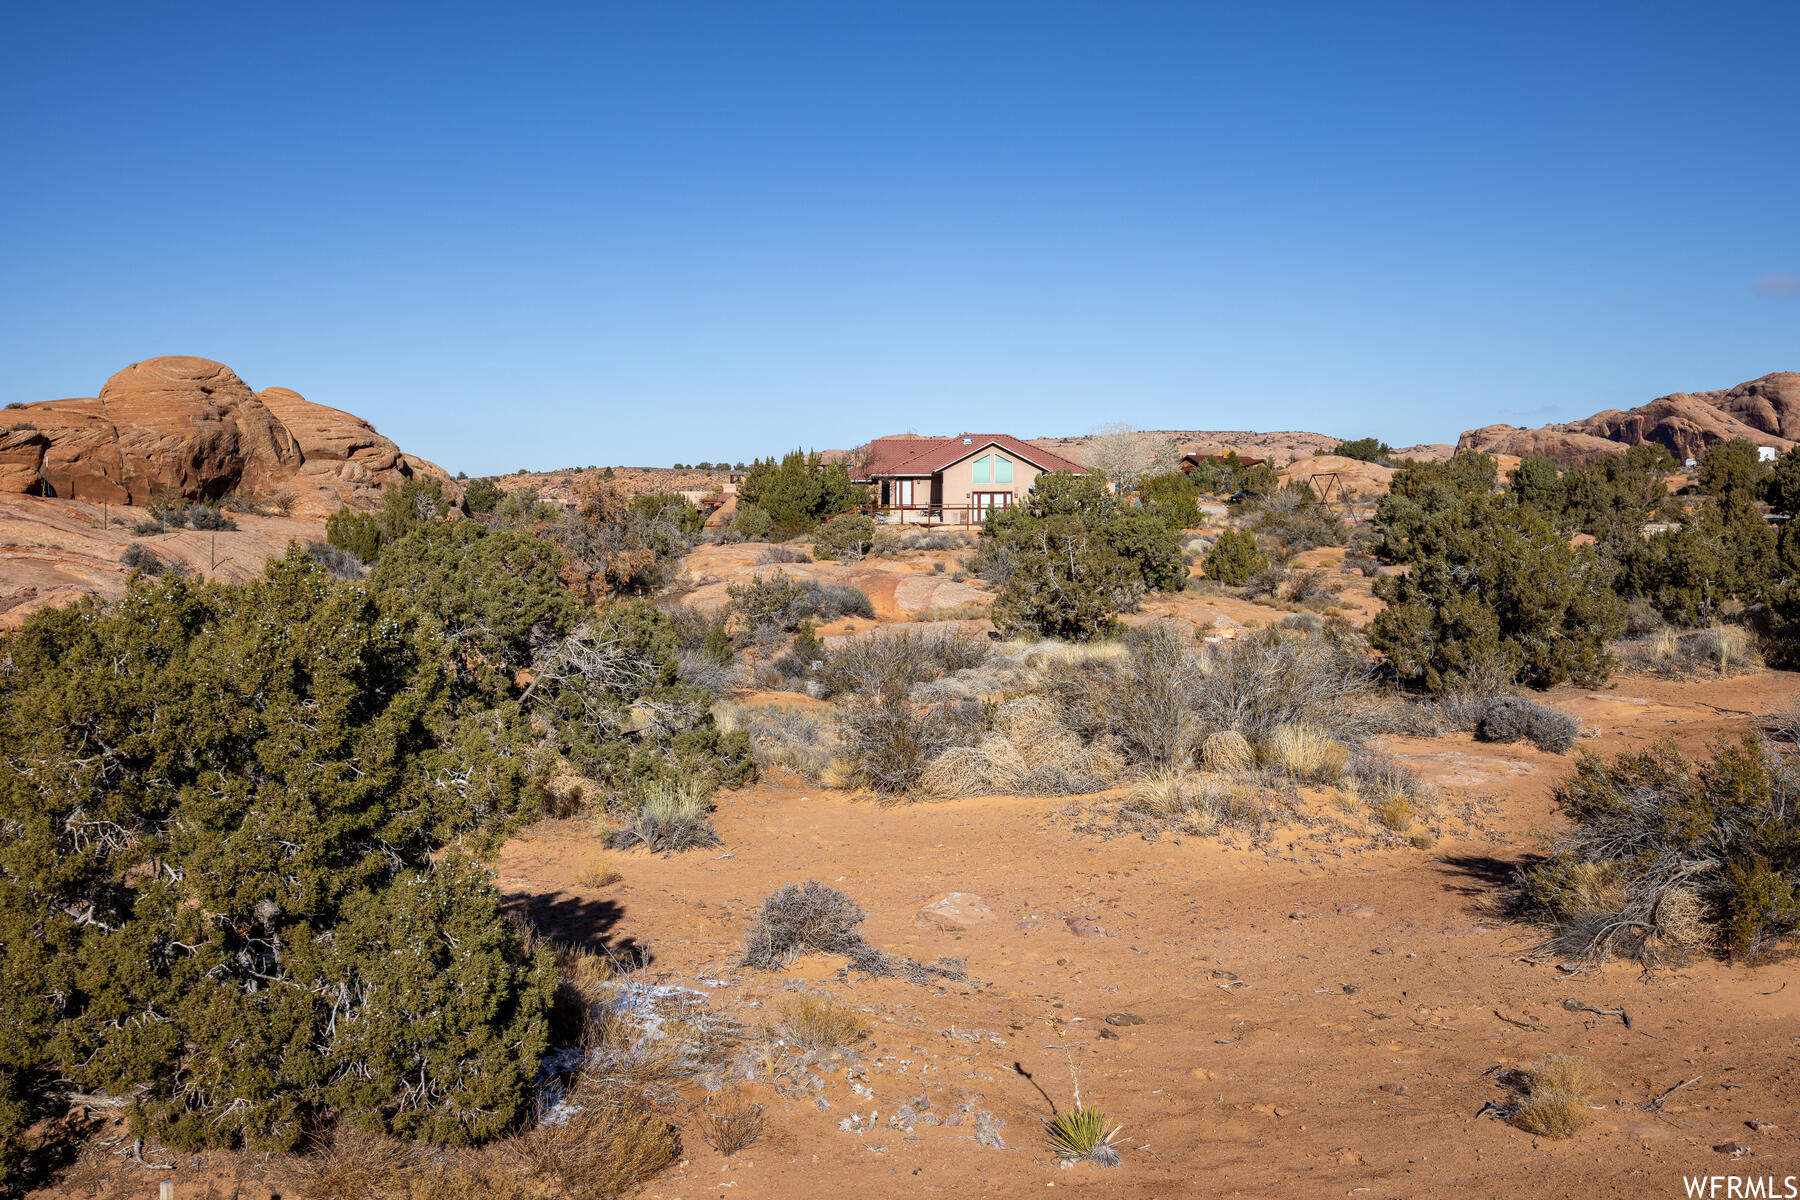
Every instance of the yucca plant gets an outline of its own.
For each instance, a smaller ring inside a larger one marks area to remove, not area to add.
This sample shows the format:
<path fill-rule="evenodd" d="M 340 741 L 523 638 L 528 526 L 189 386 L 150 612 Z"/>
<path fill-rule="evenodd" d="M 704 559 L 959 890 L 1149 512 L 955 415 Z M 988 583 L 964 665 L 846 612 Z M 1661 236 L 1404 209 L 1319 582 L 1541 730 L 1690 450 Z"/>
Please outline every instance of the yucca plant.
<path fill-rule="evenodd" d="M 1122 1133 L 1122 1128 L 1116 1125 L 1108 1129 L 1108 1117 L 1098 1108 L 1079 1105 L 1046 1121 L 1046 1130 L 1052 1148 L 1060 1159 L 1086 1159 L 1108 1166 L 1118 1165 L 1121 1160 L 1111 1143 Z"/>
<path fill-rule="evenodd" d="M 1103 1110 L 1085 1105 L 1081 1097 L 1078 1072 L 1066 1043 L 1063 1048 L 1068 1062 L 1073 1086 L 1073 1107 L 1045 1120 L 1046 1132 L 1053 1151 L 1062 1159 L 1085 1159 L 1106 1166 L 1117 1166 L 1121 1160 L 1111 1143 L 1122 1133 L 1122 1127 L 1115 1125 L 1108 1129 L 1108 1119 Z M 1062 1041 L 1068 1032 L 1059 1019 L 1051 1016 L 1044 1021 Z"/>

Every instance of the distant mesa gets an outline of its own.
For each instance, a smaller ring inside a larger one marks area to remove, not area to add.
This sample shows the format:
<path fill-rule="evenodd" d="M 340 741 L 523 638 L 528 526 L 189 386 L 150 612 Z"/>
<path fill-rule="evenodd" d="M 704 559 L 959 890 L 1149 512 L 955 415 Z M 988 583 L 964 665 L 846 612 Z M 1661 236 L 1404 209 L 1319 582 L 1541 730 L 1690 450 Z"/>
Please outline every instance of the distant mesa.
<path fill-rule="evenodd" d="M 1784 452 L 1800 442 L 1800 372 L 1778 372 L 1720 391 L 1672 394 L 1628 410 L 1607 410 L 1580 421 L 1531 429 L 1495 424 L 1461 434 L 1457 449 L 1524 456 L 1537 455 L 1552 458 L 1566 465 L 1582 464 L 1636 445 L 1651 443 L 1667 447 L 1678 461 L 1701 456 L 1707 447 L 1719 441 L 1742 440 Z"/>
<path fill-rule="evenodd" d="M 441 467 L 406 453 L 358 416 L 308 401 L 285 387 L 255 392 L 226 365 L 198 357 L 164 356 L 133 364 L 109 378 L 96 397 L 13 405 L 0 413 L 0 493 L 43 495 L 100 503 L 146 505 L 164 499 L 209 500 L 234 492 L 265 501 L 288 493 L 295 516 L 322 517 L 342 506 L 373 508 L 384 490 L 414 477 L 435 478 L 455 487 Z"/>

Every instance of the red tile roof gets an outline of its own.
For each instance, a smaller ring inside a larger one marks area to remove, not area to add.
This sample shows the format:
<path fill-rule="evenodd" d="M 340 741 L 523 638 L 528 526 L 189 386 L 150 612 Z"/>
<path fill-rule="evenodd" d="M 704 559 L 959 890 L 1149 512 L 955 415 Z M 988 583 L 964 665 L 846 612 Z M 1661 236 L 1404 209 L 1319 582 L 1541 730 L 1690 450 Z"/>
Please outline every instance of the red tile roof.
<path fill-rule="evenodd" d="M 858 480 L 865 480 L 877 475 L 892 474 L 894 466 L 948 440 L 941 437 L 924 437 L 912 435 L 894 435 L 874 439 L 868 444 L 869 456 L 866 467 L 854 475 Z"/>
<path fill-rule="evenodd" d="M 997 445 L 1049 472 L 1064 471 L 1086 474 L 1087 468 L 1078 463 L 1007 435 L 965 434 L 950 438 L 935 439 L 883 438 L 871 442 L 872 456 L 865 477 L 880 475 L 930 475 L 989 445 Z M 909 456 L 897 457 L 884 447 L 884 443 L 898 443 L 904 441 L 918 442 Z"/>

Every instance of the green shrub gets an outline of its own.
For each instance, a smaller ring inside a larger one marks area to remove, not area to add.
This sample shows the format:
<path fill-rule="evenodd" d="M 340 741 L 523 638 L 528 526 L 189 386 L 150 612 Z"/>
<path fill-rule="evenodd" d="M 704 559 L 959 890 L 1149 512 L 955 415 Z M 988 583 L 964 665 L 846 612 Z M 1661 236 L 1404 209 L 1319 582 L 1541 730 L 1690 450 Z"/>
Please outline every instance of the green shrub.
<path fill-rule="evenodd" d="M 1243 585 L 1253 575 L 1268 568 L 1268 560 L 1258 547 L 1254 535 L 1244 530 L 1226 530 L 1216 541 L 1203 562 L 1205 577 L 1230 586 Z"/>
<path fill-rule="evenodd" d="M 1369 644 L 1384 654 L 1401 678 L 1440 691 L 1498 661 L 1515 681 L 1543 689 L 1565 681 L 1592 682 L 1605 678 L 1612 665 L 1607 645 L 1624 626 L 1624 603 L 1614 594 L 1612 572 L 1590 546 L 1574 547 L 1535 510 L 1506 497 L 1476 494 L 1414 526 L 1405 543 L 1411 566 L 1407 573 L 1375 580 L 1375 593 L 1389 604 L 1368 627 Z"/>
<path fill-rule="evenodd" d="M 817 455 L 796 450 L 786 454 L 778 464 L 773 458 L 755 461 L 737 488 L 741 505 L 752 505 L 763 511 L 783 537 L 814 528 L 821 520 L 849 511 L 867 501 L 867 488 L 851 482 L 846 467 L 840 463 L 824 464 Z"/>
<path fill-rule="evenodd" d="M 1137 486 L 1137 493 L 1145 509 L 1150 511 L 1176 531 L 1197 527 L 1204 522 L 1198 506 L 1200 490 L 1188 475 L 1176 471 L 1144 478 Z"/>
<path fill-rule="evenodd" d="M 182 1150 L 239 1143 L 289 1149 L 339 1116 L 409 1137 L 464 1143 L 499 1135 L 530 1111 L 556 974 L 547 956 L 531 957 L 502 913 L 487 873 L 467 855 L 494 847 L 522 815 L 535 765 L 530 730 L 517 711 L 460 708 L 434 631 L 354 586 L 338 584 L 298 550 L 244 586 L 140 578 L 112 608 L 90 602 L 37 612 L 0 645 L 0 827 L 0 972 L 11 997 L 0 1041 L 0 1077 L 50 1073 L 80 1090 L 129 1097 L 132 1129 Z"/>
<path fill-rule="evenodd" d="M 512 691 L 513 677 L 569 632 L 576 620 L 576 603 L 561 581 L 562 556 L 556 547 L 545 539 L 489 527 L 472 519 L 429 524 L 385 547 L 366 584 L 372 594 L 391 597 L 395 605 L 410 605 L 429 617 L 444 636 L 460 681 L 500 696 Z"/>
<path fill-rule="evenodd" d="M 1082 642 L 1113 632 L 1117 625 L 1115 613 L 1135 602 L 1143 587 L 1136 571 L 1099 535 L 1090 531 L 1078 516 L 1056 516 L 1039 521 L 1009 538 L 1013 562 L 1005 584 L 991 610 L 991 620 L 1002 632 L 1018 632 Z"/>
<path fill-rule="evenodd" d="M 629 493 L 621 483 L 596 477 L 584 477 L 578 487 L 578 505 L 551 532 L 565 556 L 564 577 L 581 599 L 595 601 L 650 592 L 666 583 L 676 572 L 681 557 L 693 546 L 693 536 L 683 531 L 676 516 L 665 510 L 646 511 L 635 506 Z"/>
<path fill-rule="evenodd" d="M 691 538 L 698 535 L 704 524 L 704 517 L 697 506 L 684 495 L 674 492 L 656 492 L 636 495 L 631 502 L 632 511 L 653 519 L 665 518 L 672 522 L 681 533 Z"/>
<path fill-rule="evenodd" d="M 1545 950 L 1580 961 L 1619 955 L 1650 963 L 1680 958 L 1683 951 L 1696 948 L 1720 950 L 1745 959 L 1763 955 L 1800 928 L 1800 776 L 1794 748 L 1750 735 L 1735 743 L 1715 742 L 1710 761 L 1690 763 L 1672 741 L 1607 760 L 1584 754 L 1575 774 L 1555 792 L 1556 806 L 1568 825 L 1547 859 L 1522 874 L 1518 896 L 1520 913 L 1557 927 Z"/>
<path fill-rule="evenodd" d="M 480 478 L 469 481 L 464 488 L 464 507 L 470 514 L 479 515 L 491 513 L 506 495 L 491 479 Z"/>
<path fill-rule="evenodd" d="M 740 500 L 732 521 L 731 530 L 741 539 L 747 541 L 765 541 L 771 537 L 774 526 L 773 518 L 757 504 L 745 503 Z"/>
<path fill-rule="evenodd" d="M 876 526 L 873 518 L 863 515 L 847 514 L 835 517 L 821 525 L 814 536 L 814 552 L 820 560 L 839 560 L 852 563 L 857 562 L 870 553 L 875 544 Z"/>
<path fill-rule="evenodd" d="M 755 778 L 754 758 L 747 735 L 722 731 L 713 719 L 710 691 L 681 682 L 674 627 L 669 617 L 642 600 L 611 605 L 544 657 L 530 695 L 535 709 L 551 725 L 572 766 L 602 786 L 608 806 L 619 811 L 633 806 L 653 784 L 699 779 L 711 786 L 737 787 Z"/>
<path fill-rule="evenodd" d="M 1391 446 L 1375 437 L 1369 436 L 1339 443 L 1331 453 L 1335 455 L 1382 465 L 1393 465 L 1392 460 L 1393 451 Z"/>
<path fill-rule="evenodd" d="M 360 562 L 366 564 L 375 562 L 379 556 L 381 543 L 380 528 L 373 514 L 355 511 L 345 507 L 328 517 L 326 528 L 326 540 L 329 545 L 353 556 Z"/>

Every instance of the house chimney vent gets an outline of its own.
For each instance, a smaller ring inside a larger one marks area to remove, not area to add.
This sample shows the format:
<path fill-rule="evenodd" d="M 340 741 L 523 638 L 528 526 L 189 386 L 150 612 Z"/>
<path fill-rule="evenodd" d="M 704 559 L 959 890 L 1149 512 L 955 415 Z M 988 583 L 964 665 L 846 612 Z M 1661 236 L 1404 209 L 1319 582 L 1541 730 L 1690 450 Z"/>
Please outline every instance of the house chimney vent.
<path fill-rule="evenodd" d="M 968 436 L 964 436 L 961 440 L 963 445 L 968 445 L 972 444 L 972 437 Z"/>

